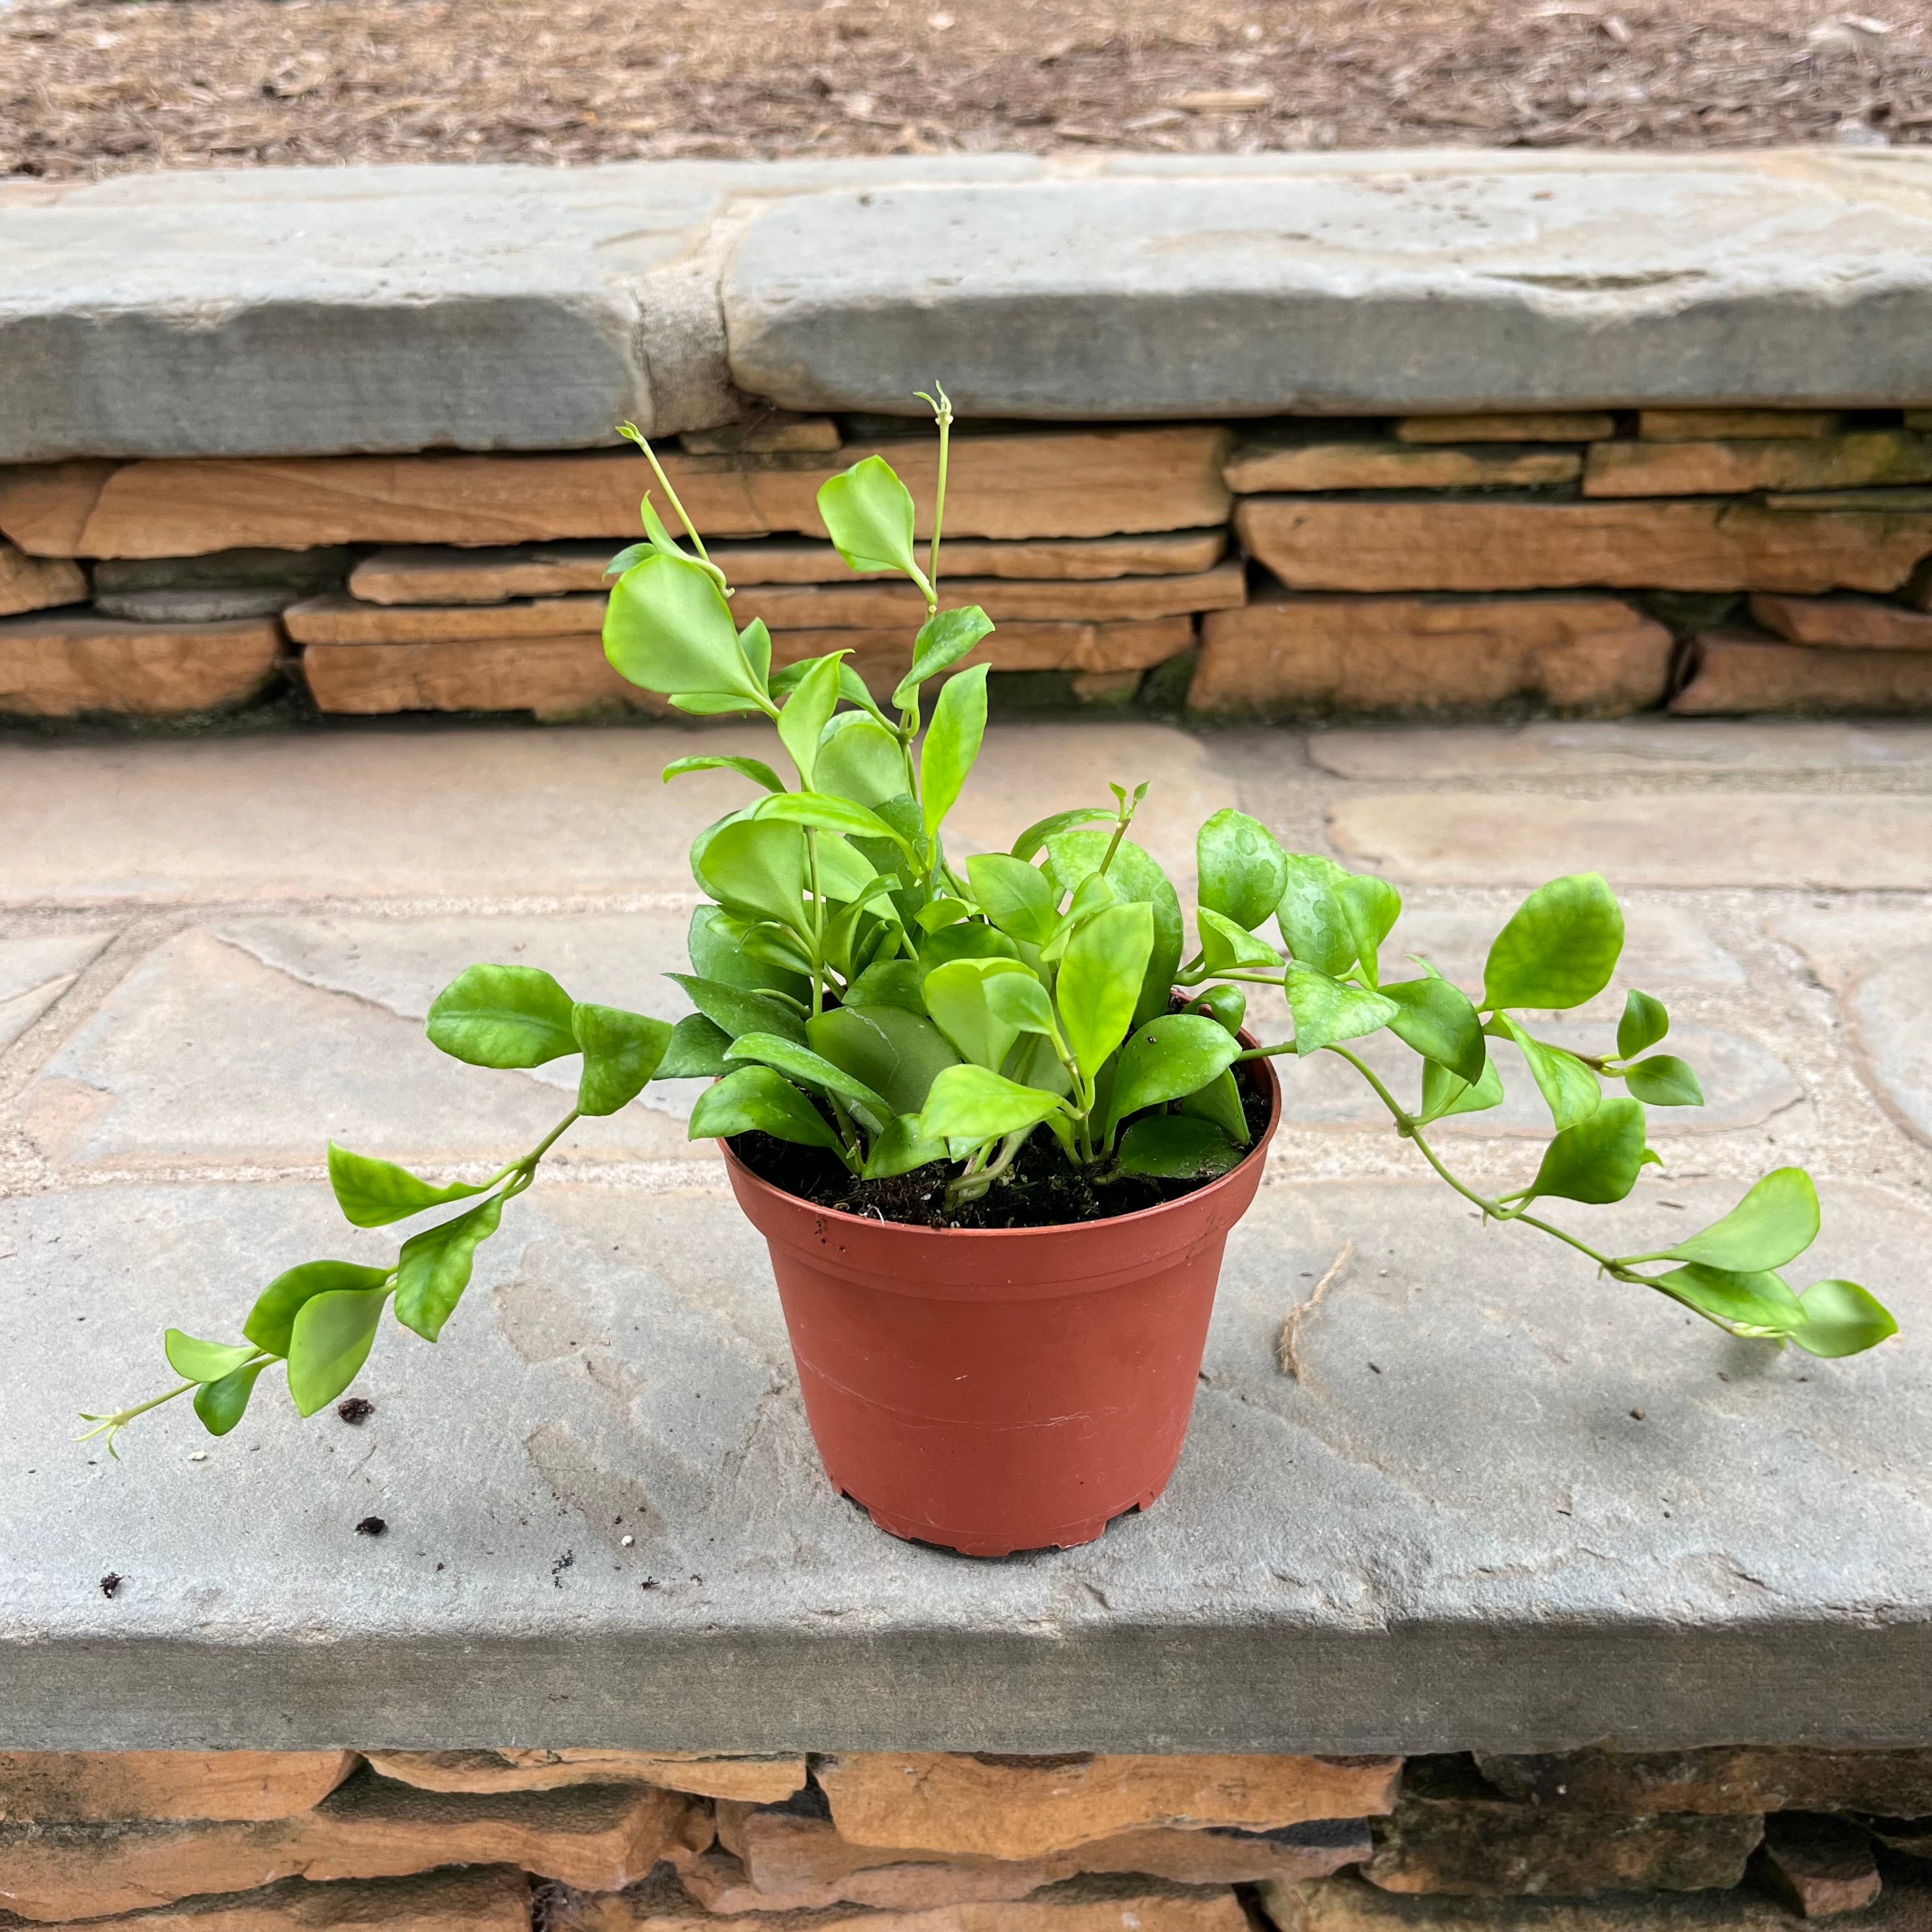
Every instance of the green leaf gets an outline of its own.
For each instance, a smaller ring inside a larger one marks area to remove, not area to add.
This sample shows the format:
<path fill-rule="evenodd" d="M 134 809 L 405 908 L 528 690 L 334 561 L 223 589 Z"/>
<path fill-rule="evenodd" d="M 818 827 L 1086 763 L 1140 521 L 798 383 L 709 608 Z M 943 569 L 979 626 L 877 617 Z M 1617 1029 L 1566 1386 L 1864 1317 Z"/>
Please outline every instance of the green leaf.
<path fill-rule="evenodd" d="M 1354 988 L 1298 962 L 1288 967 L 1284 990 L 1294 1023 L 1294 1040 L 1297 1054 L 1304 1057 L 1338 1042 L 1372 1034 L 1388 1025 L 1401 1009 L 1382 994 Z"/>
<path fill-rule="evenodd" d="M 918 946 L 922 973 L 929 973 L 941 964 L 958 958 L 990 959 L 996 958 L 1018 960 L 1018 944 L 996 928 L 974 920 L 952 922 L 920 938 Z"/>
<path fill-rule="evenodd" d="M 848 1000 L 848 1004 L 815 1017 L 806 1023 L 807 1042 L 814 1051 L 880 1095 L 895 1117 L 916 1115 L 922 1106 L 933 1079 L 947 1066 L 958 1064 L 959 1056 L 929 1018 L 897 1005 L 868 1005 Z"/>
<path fill-rule="evenodd" d="M 809 980 L 803 975 L 744 952 L 742 934 L 733 927 L 731 916 L 716 905 L 700 905 L 694 911 L 687 935 L 686 948 L 692 971 L 703 978 L 752 991 L 782 993 L 803 1004 L 809 998 Z"/>
<path fill-rule="evenodd" d="M 1051 999 L 1043 983 L 1023 968 L 1019 972 L 988 972 L 982 982 L 988 1006 L 996 1019 L 1014 1027 L 1020 1033 L 1038 1036 L 1058 1046 L 1063 1042 Z"/>
<path fill-rule="evenodd" d="M 761 619 L 754 619 L 743 627 L 739 633 L 740 646 L 758 684 L 768 688 L 773 644 L 766 625 Z"/>
<path fill-rule="evenodd" d="M 392 1270 L 329 1259 L 299 1264 L 274 1278 L 258 1297 L 243 1325 L 243 1334 L 254 1345 L 277 1357 L 285 1357 L 290 1353 L 293 1324 L 302 1308 L 314 1298 L 330 1292 L 374 1290 L 387 1283 Z"/>
<path fill-rule="evenodd" d="M 1594 873 L 1563 877 L 1536 889 L 1522 903 L 1492 945 L 1484 969 L 1485 1004 L 1490 1008 L 1568 1009 L 1586 1003 L 1609 984 L 1623 946 L 1624 931 L 1622 911 L 1602 876 Z"/>
<path fill-rule="evenodd" d="M 254 1344 L 226 1345 L 193 1338 L 172 1327 L 165 1331 L 164 1348 L 169 1364 L 184 1380 L 205 1384 L 220 1381 L 238 1368 L 258 1352 Z"/>
<path fill-rule="evenodd" d="M 939 964 L 926 974 L 921 988 L 927 1013 L 962 1058 L 992 1071 L 999 1069 L 1021 1030 L 1018 1024 L 995 1013 L 987 996 L 988 976 L 1012 974 L 1031 979 L 1034 976 L 1016 960 L 960 957 Z"/>
<path fill-rule="evenodd" d="M 1116 1051 L 1132 1025 L 1155 937 L 1154 908 L 1142 901 L 1105 908 L 1081 927 L 1066 946 L 1056 981 L 1055 998 L 1066 1040 L 1090 1095 L 1102 1064 Z"/>
<path fill-rule="evenodd" d="M 191 1400 L 195 1413 L 210 1435 L 220 1437 L 230 1432 L 242 1418 L 260 1372 L 271 1364 L 266 1358 L 238 1368 L 218 1381 L 202 1384 Z"/>
<path fill-rule="evenodd" d="M 804 1022 L 789 1006 L 767 995 L 692 975 L 671 974 L 665 976 L 682 987 L 700 1012 L 733 1039 L 748 1032 L 770 1032 L 802 1044 L 805 1038 Z"/>
<path fill-rule="evenodd" d="M 895 958 L 868 966 L 846 988 L 845 1005 L 871 1009 L 886 1006 L 922 1016 L 926 1012 L 920 986 L 926 968 L 919 960 Z"/>
<path fill-rule="evenodd" d="M 1814 1356 L 1827 1358 L 1842 1358 L 1868 1349 L 1898 1333 L 1898 1324 L 1890 1312 L 1862 1286 L 1846 1280 L 1832 1278 L 1814 1282 L 1800 1296 L 1803 1320 L 1790 1331 L 1792 1341 Z"/>
<path fill-rule="evenodd" d="M 1370 875 L 1351 874 L 1337 884 L 1334 891 L 1360 969 L 1360 976 L 1373 988 L 1379 981 L 1378 949 L 1401 913 L 1400 893 L 1386 881 Z"/>
<path fill-rule="evenodd" d="M 1213 1018 L 1231 1034 L 1239 1034 L 1245 1022 L 1247 998 L 1241 988 L 1221 985 L 1208 989 L 1190 1000 L 1188 1009 Z"/>
<path fill-rule="evenodd" d="M 840 694 L 840 670 L 844 653 L 838 652 L 815 658 L 784 701 L 776 723 L 778 735 L 798 771 L 802 784 L 808 790 L 813 788 L 815 758 L 823 734 L 836 707 Z"/>
<path fill-rule="evenodd" d="M 672 706 L 693 716 L 710 716 L 753 712 L 764 709 L 756 699 L 729 693 L 684 692 L 670 694 L 668 700 Z"/>
<path fill-rule="evenodd" d="M 1594 1113 L 1601 1100 L 1601 1090 L 1595 1073 L 1571 1052 L 1536 1040 L 1507 1015 L 1498 1015 L 1496 1024 L 1520 1051 L 1551 1112 L 1554 1125 L 1560 1130 L 1575 1126 Z"/>
<path fill-rule="evenodd" d="M 1820 1220 L 1815 1190 L 1808 1172 L 1789 1166 L 1774 1171 L 1756 1183 L 1736 1208 L 1719 1220 L 1666 1252 L 1670 1258 L 1700 1263 L 1729 1271 L 1750 1273 L 1781 1268 L 1810 1246 L 1818 1234 Z"/>
<path fill-rule="evenodd" d="M 908 792 L 908 781 L 900 741 L 873 717 L 856 711 L 838 713 L 826 724 L 816 755 L 814 783 L 817 789 L 871 808 Z"/>
<path fill-rule="evenodd" d="M 803 829 L 772 819 L 748 816 L 731 819 L 714 830 L 692 854 L 693 871 L 700 889 L 729 908 L 746 910 L 759 918 L 775 920 L 802 933 L 810 930 L 804 904 L 806 856 Z"/>
<path fill-rule="evenodd" d="M 1118 814 L 1103 808 L 1076 808 L 1052 814 L 1032 824 L 1020 834 L 1011 849 L 1011 856 L 1029 863 L 1051 839 L 1065 831 L 1098 820 L 1114 820 Z"/>
<path fill-rule="evenodd" d="M 661 781 L 668 783 L 674 778 L 705 770 L 724 769 L 735 772 L 773 793 L 782 793 L 787 788 L 772 769 L 762 761 L 749 757 L 718 755 L 687 758 L 676 760 L 664 768 Z"/>
<path fill-rule="evenodd" d="M 1286 880 L 1276 914 L 1279 928 L 1294 960 L 1330 977 L 1339 978 L 1357 963 L 1355 942 L 1336 890 L 1350 875 L 1335 861 L 1318 855 L 1292 854 L 1286 855 Z"/>
<path fill-rule="evenodd" d="M 1423 1107 L 1418 1121 L 1423 1125 L 1456 1114 L 1485 1111 L 1502 1104 L 1505 1092 L 1495 1061 L 1486 1061 L 1479 1081 L 1471 1085 L 1434 1060 L 1424 1060 L 1423 1078 Z"/>
<path fill-rule="evenodd" d="M 1617 1034 L 1617 1054 L 1619 1059 L 1630 1060 L 1663 1040 L 1669 1032 L 1669 1017 L 1663 1004 L 1651 996 L 1634 989 L 1628 992 L 1624 1010 L 1620 1019 Z"/>
<path fill-rule="evenodd" d="M 870 898 L 883 894 L 891 888 L 880 883 L 881 875 L 848 838 L 836 832 L 822 830 L 816 842 L 818 887 L 826 899 L 842 902 Z"/>
<path fill-rule="evenodd" d="M 850 568 L 858 572 L 896 572 L 909 577 L 930 596 L 930 586 L 914 556 L 914 506 L 910 492 L 883 458 L 874 454 L 826 481 L 817 492 L 819 513 L 836 549 Z"/>
<path fill-rule="evenodd" d="M 732 1037 L 700 1012 L 684 1016 L 671 1030 L 670 1036 L 655 1077 L 661 1079 L 720 1077 L 730 1070 L 723 1054 Z"/>
<path fill-rule="evenodd" d="M 1604 1100 L 1588 1118 L 1558 1133 L 1547 1147 L 1529 1192 L 1532 1198 L 1555 1196 L 1591 1204 L 1606 1204 L 1624 1199 L 1636 1184 L 1645 1150 L 1646 1122 L 1642 1107 L 1635 1100 L 1622 1097 Z"/>
<path fill-rule="evenodd" d="M 814 827 L 847 836 L 890 840 L 896 849 L 904 843 L 892 828 L 869 808 L 838 795 L 809 790 L 786 794 L 762 801 L 754 812 L 758 820 Z"/>
<path fill-rule="evenodd" d="M 1288 862 L 1280 844 L 1258 820 L 1231 808 L 1222 808 L 1205 821 L 1197 835 L 1199 904 L 1248 933 L 1274 914 L 1286 886 Z"/>
<path fill-rule="evenodd" d="M 1181 1114 L 1209 1120 L 1234 1143 L 1245 1147 L 1251 1139 L 1240 1088 L 1232 1066 L 1200 1090 L 1182 1097 L 1178 1103 Z"/>
<path fill-rule="evenodd" d="M 1240 1049 L 1238 1041 L 1211 1018 L 1182 1012 L 1156 1018 L 1136 1028 L 1123 1045 L 1114 1072 L 1106 1131 L 1110 1136 L 1120 1120 L 1146 1108 L 1184 1098 L 1207 1087 L 1230 1066 Z"/>
<path fill-rule="evenodd" d="M 776 1070 L 790 1080 L 832 1094 L 872 1117 L 866 1124 L 872 1132 L 881 1131 L 895 1114 L 892 1106 L 868 1084 L 809 1048 L 770 1034 L 746 1034 L 734 1040 L 727 1051 L 728 1060 L 757 1061 Z"/>
<path fill-rule="evenodd" d="M 763 694 L 759 680 L 746 656 L 729 604 L 712 575 L 695 560 L 656 552 L 626 572 L 610 592 L 603 630 L 604 656 L 620 675 L 634 685 L 662 694 L 713 694 L 758 709 Z"/>
<path fill-rule="evenodd" d="M 917 1115 L 908 1114 L 897 1116 L 872 1144 L 862 1172 L 866 1179 L 891 1178 L 947 1158 L 948 1150 L 944 1142 L 922 1138 Z"/>
<path fill-rule="evenodd" d="M 1418 1053 L 1449 1070 L 1466 1083 L 1480 1080 L 1487 1057 L 1481 1022 L 1474 1006 L 1459 989 L 1440 976 L 1430 976 L 1415 980 L 1383 984 L 1378 990 L 1400 1010 L 1388 1023 L 1390 1031 Z"/>
<path fill-rule="evenodd" d="M 476 1248 L 498 1228 L 504 1203 L 503 1196 L 490 1196 L 463 1215 L 410 1238 L 403 1246 L 397 1270 L 396 1312 L 398 1321 L 434 1343 L 470 1280 Z"/>
<path fill-rule="evenodd" d="M 1197 908 L 1197 923 L 1202 944 L 1202 964 L 1208 974 L 1217 974 L 1244 968 L 1278 969 L 1283 962 L 1275 949 L 1230 919 L 1203 904 Z"/>
<path fill-rule="evenodd" d="M 842 1151 L 831 1127 L 805 1095 L 772 1068 L 751 1065 L 729 1075 L 699 1096 L 691 1116 L 688 1137 L 692 1140 L 728 1137 L 754 1130 L 789 1142 Z"/>
<path fill-rule="evenodd" d="M 892 704 L 904 709 L 915 702 L 921 683 L 969 653 L 995 626 L 977 605 L 941 610 L 927 620 L 916 635 L 913 665 L 892 692 Z"/>
<path fill-rule="evenodd" d="M 622 574 L 651 554 L 655 546 L 649 542 L 640 542 L 627 546 L 615 554 L 607 565 L 602 575 L 606 578 Z"/>
<path fill-rule="evenodd" d="M 1788 1334 L 1803 1323 L 1804 1312 L 1797 1297 L 1775 1271 L 1733 1272 L 1694 1264 L 1676 1268 L 1653 1282 L 1675 1300 L 1720 1324 L 1779 1335 Z"/>
<path fill-rule="evenodd" d="M 921 749 L 920 784 L 925 827 L 928 838 L 936 837 L 940 826 L 952 809 L 980 753 L 987 721 L 986 666 L 976 666 L 950 679 L 941 689 Z"/>
<path fill-rule="evenodd" d="M 1120 1173 L 1166 1180 L 1207 1180 L 1229 1172 L 1243 1160 L 1245 1151 L 1208 1120 L 1185 1114 L 1177 1116 L 1152 1115 L 1132 1123 L 1122 1136 L 1115 1166 Z"/>
<path fill-rule="evenodd" d="M 1096 876 L 1114 836 L 1107 830 L 1071 830 L 1054 835 L 1047 844 L 1048 880 L 1063 893 L 1073 894 L 1070 916 L 1083 910 L 1086 894 L 1110 891 L 1119 903 L 1146 903 L 1154 911 L 1154 939 L 1135 1012 L 1136 1023 L 1166 1013 L 1184 950 L 1185 929 L 1178 896 L 1156 861 L 1135 842 L 1124 838 L 1114 850 L 1104 878 Z"/>
<path fill-rule="evenodd" d="M 436 996 L 429 1010 L 425 1030 L 430 1042 L 446 1054 L 470 1064 L 496 1069 L 532 1067 L 579 1050 L 570 1024 L 574 1002 L 556 980 L 540 969 L 524 966 L 477 964 L 468 968 Z"/>
<path fill-rule="evenodd" d="M 288 1385 L 299 1414 L 307 1418 L 335 1400 L 356 1377 L 368 1355 L 388 1294 L 386 1288 L 340 1289 L 317 1294 L 305 1301 L 295 1316 L 288 1359 Z"/>
<path fill-rule="evenodd" d="M 368 1228 L 406 1218 L 428 1208 L 484 1192 L 484 1186 L 458 1184 L 437 1188 L 386 1160 L 358 1155 L 332 1142 L 328 1143 L 327 1160 L 328 1175 L 338 1207 L 352 1226 Z"/>
<path fill-rule="evenodd" d="M 1692 1069 L 1682 1060 L 1671 1055 L 1654 1054 L 1628 1068 L 1624 1076 L 1630 1094 L 1641 1101 L 1652 1106 L 1701 1106 L 1705 1103 L 1701 1087 Z"/>
<path fill-rule="evenodd" d="M 974 894 L 986 916 L 997 928 L 1018 940 L 1037 946 L 1050 937 L 1059 919 L 1055 893 L 1043 872 L 1037 866 L 1004 854 L 974 855 L 967 860 L 968 874 Z"/>
<path fill-rule="evenodd" d="M 935 1078 L 920 1117 L 920 1136 L 928 1141 L 965 1142 L 975 1146 L 1034 1126 L 1063 1106 L 1058 1096 L 1010 1081 L 982 1066 L 968 1064 L 945 1069 Z"/>
<path fill-rule="evenodd" d="M 630 1103 L 656 1074 L 672 1038 L 671 1023 L 607 1006 L 579 1003 L 573 1010 L 573 1030 L 584 1057 L 577 1103 L 578 1112 L 594 1117 L 614 1114 Z"/>

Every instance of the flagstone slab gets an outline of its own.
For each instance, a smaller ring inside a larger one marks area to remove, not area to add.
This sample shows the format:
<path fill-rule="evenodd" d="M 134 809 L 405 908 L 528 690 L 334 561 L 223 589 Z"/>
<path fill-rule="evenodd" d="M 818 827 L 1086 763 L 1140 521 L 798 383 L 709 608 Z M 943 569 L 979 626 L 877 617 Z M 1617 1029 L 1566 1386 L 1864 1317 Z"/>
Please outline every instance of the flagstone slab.
<path fill-rule="evenodd" d="M 1844 1744 L 1906 1744 L 1932 1732 L 1932 1294 L 1922 1269 L 1932 1214 L 1881 1188 L 1828 1183 L 1816 1270 L 1864 1279 L 1894 1303 L 1904 1332 L 1872 1354 L 1832 1364 L 1721 1335 L 1657 1296 L 1595 1282 L 1587 1262 L 1525 1228 L 1482 1226 L 1432 1181 L 1275 1181 L 1232 1237 L 1187 1448 L 1166 1494 L 1086 1548 L 978 1563 L 886 1538 L 826 1484 L 810 1444 L 764 1250 L 721 1187 L 542 1185 L 514 1204 L 437 1347 L 386 1325 L 362 1383 L 374 1413 L 353 1430 L 328 1412 L 302 1424 L 267 1377 L 236 1432 L 211 1442 L 177 1408 L 146 1417 L 115 1462 L 70 1442 L 62 1418 L 163 1387 L 162 1324 L 224 1335 L 270 1273 L 316 1254 L 380 1260 L 401 1232 L 346 1229 L 320 1184 L 58 1188 L 0 1203 L 0 1347 L 32 1398 L 0 1414 L 0 1744 L 14 1748 L 316 1748 L 347 1736 L 373 1748 L 451 1749 L 548 1737 L 610 1748 L 913 1750 L 1217 1751 L 1558 1750 L 1613 1735 L 1630 1750 L 1828 1735 Z M 1558 1217 L 1624 1252 L 1722 1212 L 1740 1183 L 1678 1181 L 1666 1215 L 1650 1198 Z M 1296 1308 L 1290 1375 L 1280 1366 L 1283 1322 Z"/>

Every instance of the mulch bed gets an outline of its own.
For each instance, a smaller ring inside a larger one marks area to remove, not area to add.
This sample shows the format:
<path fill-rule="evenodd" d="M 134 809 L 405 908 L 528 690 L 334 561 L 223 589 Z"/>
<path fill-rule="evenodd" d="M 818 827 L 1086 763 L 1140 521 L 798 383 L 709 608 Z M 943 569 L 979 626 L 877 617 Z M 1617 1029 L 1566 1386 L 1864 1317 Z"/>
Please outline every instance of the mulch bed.
<path fill-rule="evenodd" d="M 1882 15 L 1835 14 L 1804 0 L 1252 0 L 1220 5 L 1163 0 L 0 0 L 0 176 L 72 178 L 167 167 L 469 160 L 562 164 L 626 158 L 868 154 L 1115 147 L 1184 154 L 1420 146 L 1718 147 L 1825 141 L 1872 146 L 1932 140 L 1932 29 L 1925 8 L 1886 1 Z"/>

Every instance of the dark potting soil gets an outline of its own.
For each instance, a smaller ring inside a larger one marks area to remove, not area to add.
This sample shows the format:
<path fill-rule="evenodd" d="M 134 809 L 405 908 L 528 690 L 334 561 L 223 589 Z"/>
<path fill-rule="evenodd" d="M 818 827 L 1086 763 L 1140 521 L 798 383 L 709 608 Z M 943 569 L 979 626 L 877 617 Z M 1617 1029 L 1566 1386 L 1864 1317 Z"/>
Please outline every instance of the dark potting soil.
<path fill-rule="evenodd" d="M 1007 1173 L 983 1196 L 948 1214 L 944 1207 L 945 1190 L 955 1171 L 950 1163 L 935 1162 L 887 1179 L 857 1180 L 832 1154 L 752 1131 L 730 1138 L 733 1152 L 757 1176 L 788 1193 L 834 1210 L 885 1221 L 946 1229 L 997 1229 L 1063 1226 L 1130 1214 L 1184 1196 L 1208 1183 L 1126 1178 L 1096 1186 L 1070 1162 L 1051 1135 L 1037 1132 L 1028 1140 Z M 1258 1138 L 1267 1124 L 1270 1107 L 1261 1082 L 1238 1076 L 1251 1140 Z"/>

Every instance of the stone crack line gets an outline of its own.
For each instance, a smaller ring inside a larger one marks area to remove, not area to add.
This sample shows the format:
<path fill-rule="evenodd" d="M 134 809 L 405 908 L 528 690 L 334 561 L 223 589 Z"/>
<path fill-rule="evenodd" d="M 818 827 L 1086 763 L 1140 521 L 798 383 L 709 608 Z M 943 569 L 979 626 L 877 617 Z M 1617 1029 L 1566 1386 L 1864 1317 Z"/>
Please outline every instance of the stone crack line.
<path fill-rule="evenodd" d="M 1318 1304 L 1326 1291 L 1342 1276 L 1353 1256 L 1355 1246 L 1352 1238 L 1346 1241 L 1306 1300 L 1297 1304 L 1285 1318 L 1277 1341 L 1277 1358 L 1281 1372 L 1298 1382 L 1303 1378 L 1303 1366 L 1298 1349 L 1302 1322 Z"/>

